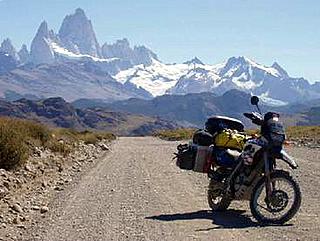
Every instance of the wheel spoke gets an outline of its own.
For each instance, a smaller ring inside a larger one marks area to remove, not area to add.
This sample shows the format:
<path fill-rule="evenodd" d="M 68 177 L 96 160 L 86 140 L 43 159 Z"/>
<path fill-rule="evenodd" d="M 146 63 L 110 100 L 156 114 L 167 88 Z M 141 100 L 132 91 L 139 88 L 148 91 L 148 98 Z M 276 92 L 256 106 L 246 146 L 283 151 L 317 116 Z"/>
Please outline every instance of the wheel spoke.
<path fill-rule="evenodd" d="M 258 206 L 267 211 L 270 212 L 269 209 L 263 206 L 258 203 L 257 204 Z"/>

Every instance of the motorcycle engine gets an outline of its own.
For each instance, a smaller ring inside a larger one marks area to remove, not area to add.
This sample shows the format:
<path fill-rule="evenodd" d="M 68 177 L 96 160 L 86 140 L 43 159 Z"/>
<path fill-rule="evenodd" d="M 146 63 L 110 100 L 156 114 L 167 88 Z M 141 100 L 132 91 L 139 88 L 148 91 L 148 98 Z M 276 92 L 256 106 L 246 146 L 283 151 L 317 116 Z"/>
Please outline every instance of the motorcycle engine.
<path fill-rule="evenodd" d="M 248 201 L 250 198 L 250 196 L 248 190 L 250 186 L 250 182 L 252 178 L 252 171 L 250 167 L 245 165 L 244 165 L 237 176 L 234 181 L 234 188 L 235 198 L 239 200 L 247 199 Z"/>

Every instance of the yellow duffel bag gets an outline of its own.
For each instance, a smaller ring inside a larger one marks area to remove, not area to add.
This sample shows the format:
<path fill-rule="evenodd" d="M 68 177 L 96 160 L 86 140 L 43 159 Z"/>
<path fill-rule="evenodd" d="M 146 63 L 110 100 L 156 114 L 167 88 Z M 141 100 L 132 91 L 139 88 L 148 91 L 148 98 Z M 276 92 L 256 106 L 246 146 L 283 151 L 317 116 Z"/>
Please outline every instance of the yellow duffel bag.
<path fill-rule="evenodd" d="M 245 134 L 242 134 L 234 130 L 226 129 L 225 129 L 214 136 L 214 145 L 218 147 L 230 149 L 235 149 L 241 151 L 242 151 L 247 138 Z"/>

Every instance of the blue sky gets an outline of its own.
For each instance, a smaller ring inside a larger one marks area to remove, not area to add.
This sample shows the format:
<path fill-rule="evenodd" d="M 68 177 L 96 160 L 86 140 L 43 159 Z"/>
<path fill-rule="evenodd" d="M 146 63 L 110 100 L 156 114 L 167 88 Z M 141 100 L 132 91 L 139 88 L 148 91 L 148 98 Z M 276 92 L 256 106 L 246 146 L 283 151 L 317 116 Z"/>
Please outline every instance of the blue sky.
<path fill-rule="evenodd" d="M 24 43 L 29 45 L 41 21 L 46 20 L 51 28 L 57 32 L 64 16 L 73 12 L 78 7 L 83 8 L 93 23 L 100 44 L 107 42 L 111 43 L 117 39 L 125 37 L 133 44 L 144 44 L 156 52 L 161 60 L 165 62 L 182 62 L 197 55 L 204 62 L 211 64 L 218 63 L 232 56 L 247 56 L 262 64 L 269 65 L 276 61 L 281 65 L 293 76 L 303 76 L 311 81 L 320 80 L 320 1 L 312 0 L 218 0 L 69 0 L 0 0 L 0 41 L 9 36 L 17 47 Z"/>

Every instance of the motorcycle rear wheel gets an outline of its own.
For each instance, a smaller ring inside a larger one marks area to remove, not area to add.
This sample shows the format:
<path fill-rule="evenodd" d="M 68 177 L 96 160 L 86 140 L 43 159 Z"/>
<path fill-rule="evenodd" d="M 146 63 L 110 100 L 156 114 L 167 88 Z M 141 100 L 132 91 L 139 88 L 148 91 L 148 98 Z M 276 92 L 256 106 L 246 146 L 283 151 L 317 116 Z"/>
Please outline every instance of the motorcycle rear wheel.
<path fill-rule="evenodd" d="M 211 211 L 222 211 L 226 210 L 230 206 L 231 202 L 232 201 L 230 197 L 223 193 L 223 187 L 222 183 L 216 182 L 214 180 L 210 180 L 209 188 L 208 189 L 207 194 L 209 207 L 213 210 Z"/>
<path fill-rule="evenodd" d="M 262 202 L 259 203 L 259 198 L 265 195 L 265 178 L 261 178 L 253 189 L 251 198 L 250 202 L 250 206 L 251 212 L 254 217 L 259 223 L 268 224 L 283 224 L 291 219 L 298 211 L 300 207 L 301 203 L 301 193 L 300 188 L 298 183 L 288 172 L 281 170 L 277 170 L 270 174 L 271 181 L 275 186 L 270 202 L 266 202 L 267 198 L 261 198 Z M 283 190 L 277 187 L 277 183 L 281 181 L 285 183 L 292 189 L 293 193 L 293 200 L 290 200 L 290 198 L 288 190 Z M 290 208 L 282 215 L 278 217 L 276 215 L 285 210 L 290 202 L 291 203 Z M 266 217 L 267 214 L 271 214 L 270 217 Z M 262 213 L 263 211 L 267 213 L 265 214 Z M 259 210 L 260 207 L 262 211 Z M 262 205 L 266 205 L 265 207 Z"/>

